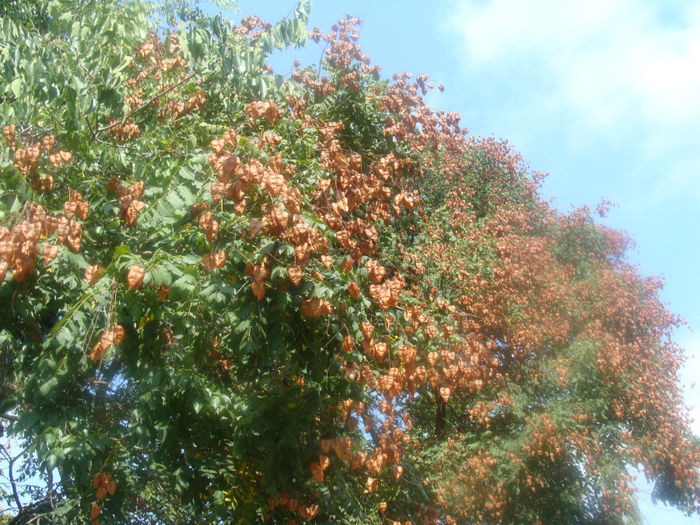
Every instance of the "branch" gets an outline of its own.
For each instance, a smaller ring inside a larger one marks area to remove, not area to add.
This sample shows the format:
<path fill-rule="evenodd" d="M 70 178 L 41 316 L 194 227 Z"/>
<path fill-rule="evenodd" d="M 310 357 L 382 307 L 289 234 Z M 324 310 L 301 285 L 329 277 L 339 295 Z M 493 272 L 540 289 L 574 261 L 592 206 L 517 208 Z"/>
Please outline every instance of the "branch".
<path fill-rule="evenodd" d="M 107 126 L 98 129 L 94 132 L 93 137 L 102 132 L 107 131 L 119 125 L 122 125 L 131 118 L 145 109 L 149 106 L 156 100 L 180 86 L 195 76 L 195 73 L 192 73 L 168 88 L 158 93 L 139 107 L 133 110 L 129 113 L 120 121 L 115 122 Z"/>
<path fill-rule="evenodd" d="M 19 525 L 46 523 L 41 518 L 50 516 L 54 514 L 54 510 L 52 509 L 50 504 L 47 500 L 47 497 L 40 500 L 29 504 L 10 521 L 8 525 Z M 71 509 L 77 505 L 73 504 L 70 508 Z"/>
<path fill-rule="evenodd" d="M 17 421 L 20 419 L 16 416 L 11 414 L 0 414 L 0 418 L 6 419 L 10 421 Z"/>
<path fill-rule="evenodd" d="M 8 462 L 8 476 L 12 489 L 13 498 L 17 507 L 18 513 L 21 513 L 23 508 L 18 492 L 16 481 L 14 480 L 14 476 L 13 467 L 14 463 L 26 450 L 25 448 L 18 456 L 12 457 L 3 445 L 0 445 L 0 449 L 4 454 L 7 458 Z"/>
<path fill-rule="evenodd" d="M 48 490 L 47 497 L 48 495 L 50 505 L 53 510 L 54 504 L 53 497 L 54 493 L 53 470 L 47 467 L 47 486 Z"/>

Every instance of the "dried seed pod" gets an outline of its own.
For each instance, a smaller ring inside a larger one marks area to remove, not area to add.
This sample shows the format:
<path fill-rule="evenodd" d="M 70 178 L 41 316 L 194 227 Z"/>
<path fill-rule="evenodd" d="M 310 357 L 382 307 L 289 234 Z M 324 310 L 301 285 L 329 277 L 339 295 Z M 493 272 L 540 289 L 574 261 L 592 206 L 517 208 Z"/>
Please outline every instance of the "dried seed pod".
<path fill-rule="evenodd" d="M 44 266 L 48 266 L 56 257 L 59 251 L 59 247 L 55 245 L 49 243 L 45 243 L 42 248 L 42 259 Z"/>
<path fill-rule="evenodd" d="M 254 281 L 252 284 L 252 291 L 253 293 L 259 301 L 263 299 L 265 295 L 265 290 L 264 285 L 262 281 Z"/>
<path fill-rule="evenodd" d="M 375 492 L 377 485 L 377 480 L 376 478 L 368 477 L 366 483 L 366 485 L 368 492 L 373 493 Z"/>
<path fill-rule="evenodd" d="M 70 220 L 68 224 L 68 229 L 67 234 L 65 240 L 66 245 L 72 250 L 77 252 L 80 249 L 82 237 L 82 228 L 81 224 L 74 220 Z"/>
<path fill-rule="evenodd" d="M 43 137 L 41 142 L 43 147 L 47 152 L 51 152 L 55 144 L 55 137 L 52 135 L 48 135 Z"/>
<path fill-rule="evenodd" d="M 78 207 L 78 203 L 75 201 L 66 201 L 68 202 L 64 202 L 63 209 L 64 207 L 64 213 L 67 219 L 71 220 L 74 216 L 76 212 Z"/>
<path fill-rule="evenodd" d="M 450 397 L 451 393 L 451 389 L 448 387 L 441 387 L 439 390 L 439 394 L 441 398 L 445 403 L 449 402 Z"/>
<path fill-rule="evenodd" d="M 90 355 L 90 359 L 93 361 L 100 361 L 104 356 L 106 348 L 101 340 L 95 344 L 91 350 Z M 98 495 L 98 499 L 101 499 Z"/>
<path fill-rule="evenodd" d="M 117 176 L 113 176 L 108 183 L 107 188 L 108 191 L 116 191 L 117 189 L 120 185 L 120 180 Z"/>
<path fill-rule="evenodd" d="M 163 283 L 159 287 L 157 292 L 159 299 L 159 300 L 164 301 L 166 300 L 169 294 L 170 288 L 171 287 Z"/>
<path fill-rule="evenodd" d="M 212 252 L 203 255 L 202 260 L 205 267 L 211 272 L 214 268 L 223 268 L 226 263 L 226 256 L 224 250 L 216 253 Z"/>
<path fill-rule="evenodd" d="M 347 273 L 351 271 L 353 267 L 354 263 L 353 259 L 349 257 L 346 257 L 343 262 L 342 265 L 342 269 L 344 273 Z"/>
<path fill-rule="evenodd" d="M 99 265 L 92 265 L 87 268 L 84 273 L 84 277 L 90 286 L 94 285 L 100 278 L 103 273 L 103 269 L 100 269 Z"/>
<path fill-rule="evenodd" d="M 296 286 L 300 284 L 302 277 L 302 268 L 298 266 L 293 266 L 287 270 L 290 281 Z"/>
<path fill-rule="evenodd" d="M 81 220 L 85 220 L 87 217 L 89 209 L 89 205 L 88 203 L 81 200 L 77 204 L 76 214 Z"/>
<path fill-rule="evenodd" d="M 13 147 L 15 138 L 15 126 L 11 124 L 3 127 L 3 134 L 8 145 L 8 146 Z"/>
<path fill-rule="evenodd" d="M 348 291 L 352 298 L 356 300 L 360 299 L 360 290 L 359 286 L 356 282 L 352 281 L 348 287 Z"/>
<path fill-rule="evenodd" d="M 145 269 L 140 266 L 132 266 L 129 270 L 127 277 L 127 281 L 129 288 L 133 290 L 139 288 L 143 282 L 145 274 Z"/>
<path fill-rule="evenodd" d="M 113 341 L 113 345 L 117 346 L 122 342 L 125 334 L 124 328 L 120 325 L 116 325 L 111 329 Z"/>

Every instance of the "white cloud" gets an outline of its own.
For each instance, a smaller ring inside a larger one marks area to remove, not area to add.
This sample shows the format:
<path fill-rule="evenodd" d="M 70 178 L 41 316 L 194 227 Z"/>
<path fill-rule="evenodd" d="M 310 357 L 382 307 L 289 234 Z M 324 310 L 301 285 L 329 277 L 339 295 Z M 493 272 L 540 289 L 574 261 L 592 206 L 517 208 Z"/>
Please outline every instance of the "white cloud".
<path fill-rule="evenodd" d="M 590 0 L 586 2 L 555 0 L 495 0 L 479 2 L 463 0 L 450 18 L 449 25 L 460 34 L 467 67 L 492 68 L 512 67 L 547 80 L 538 84 L 538 88 L 544 85 L 543 98 L 555 98 L 561 104 L 578 111 L 582 119 L 595 126 L 611 126 L 632 111 L 645 119 L 666 127 L 698 123 L 700 114 L 700 2 L 688 1 L 671 16 L 659 7 L 661 3 L 636 0 Z"/>
<path fill-rule="evenodd" d="M 558 159 L 570 167 L 577 165 L 602 176 L 601 168 L 617 161 L 619 170 L 608 174 L 605 195 L 618 200 L 623 194 L 627 208 L 641 217 L 678 198 L 696 208 L 700 195 L 700 0 L 589 0 L 583 3 L 570 0 L 459 0 L 442 23 L 449 42 L 457 42 L 455 52 L 471 92 L 470 121 L 488 121 L 488 128 L 480 132 L 507 137 L 530 158 L 547 145 L 560 152 L 534 168 L 549 171 Z"/>

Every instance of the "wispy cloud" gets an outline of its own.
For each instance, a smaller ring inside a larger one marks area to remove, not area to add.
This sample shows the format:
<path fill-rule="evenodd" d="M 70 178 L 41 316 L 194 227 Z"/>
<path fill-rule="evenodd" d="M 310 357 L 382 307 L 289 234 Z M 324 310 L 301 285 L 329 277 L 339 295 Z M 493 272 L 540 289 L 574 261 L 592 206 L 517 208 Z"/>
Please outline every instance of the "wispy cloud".
<path fill-rule="evenodd" d="M 634 109 L 647 118 L 673 124 L 697 122 L 700 108 L 700 2 L 685 2 L 685 7 L 659 9 L 660 2 L 646 2 L 638 0 L 590 0 L 586 2 L 563 2 L 559 0 L 493 0 L 485 2 L 462 1 L 450 22 L 462 35 L 468 60 L 483 66 L 501 67 L 506 62 L 551 79 L 550 92 L 566 99 L 566 104 L 583 110 L 592 123 L 610 123 L 621 113 Z"/>
<path fill-rule="evenodd" d="M 575 151 L 590 148 L 590 134 L 609 143 L 621 143 L 625 149 L 634 141 L 642 162 L 665 162 L 677 192 L 692 189 L 700 196 L 700 179 L 697 166 L 700 161 L 700 18 L 700 1 L 591 0 L 584 2 L 569 2 L 558 0 L 462 0 L 446 20 L 450 35 L 457 35 L 462 66 L 471 78 L 481 80 L 499 96 L 506 95 L 495 118 L 500 120 L 517 139 L 528 141 L 528 133 L 535 134 L 534 123 L 545 133 L 565 133 L 566 146 Z M 556 119 L 566 119 L 566 127 L 560 126 Z M 687 173 L 688 163 L 697 167 Z M 659 189 L 668 188 L 664 180 Z"/>

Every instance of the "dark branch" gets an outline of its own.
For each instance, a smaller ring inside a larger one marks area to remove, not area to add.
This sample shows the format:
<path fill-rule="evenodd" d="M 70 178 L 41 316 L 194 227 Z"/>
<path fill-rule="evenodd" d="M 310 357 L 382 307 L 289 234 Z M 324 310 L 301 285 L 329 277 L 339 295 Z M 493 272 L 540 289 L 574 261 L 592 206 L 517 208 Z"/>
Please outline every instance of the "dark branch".
<path fill-rule="evenodd" d="M 19 496 L 16 482 L 14 478 L 14 462 L 24 453 L 26 449 L 22 451 L 18 456 L 12 457 L 3 445 L 0 445 L 0 449 L 4 455 L 7 459 L 8 463 L 8 476 L 9 480 L 12 490 L 13 498 L 17 507 L 19 513 L 21 513 L 23 507 Z"/>

